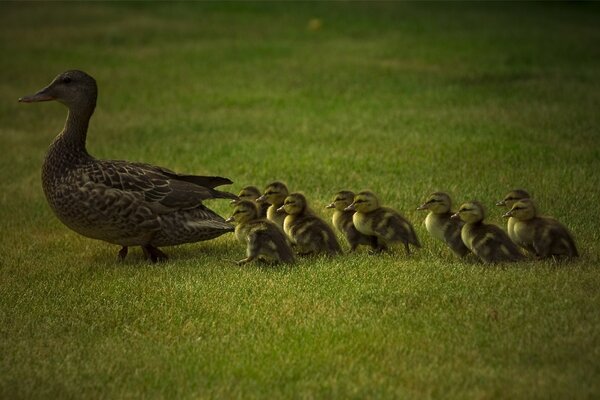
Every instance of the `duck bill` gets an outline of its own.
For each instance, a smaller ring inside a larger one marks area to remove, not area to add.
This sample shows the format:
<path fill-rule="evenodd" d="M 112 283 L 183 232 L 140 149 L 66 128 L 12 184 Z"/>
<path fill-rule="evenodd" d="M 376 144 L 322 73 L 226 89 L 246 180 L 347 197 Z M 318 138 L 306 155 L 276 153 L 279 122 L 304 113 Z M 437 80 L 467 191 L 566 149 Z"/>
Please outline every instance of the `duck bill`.
<path fill-rule="evenodd" d="M 230 204 L 235 205 L 237 204 L 242 200 L 238 199 L 234 199 L 232 200 L 231 200 Z"/>
<path fill-rule="evenodd" d="M 426 210 L 428 209 L 427 204 L 428 203 L 425 203 L 416 208 L 417 211 Z"/>
<path fill-rule="evenodd" d="M 285 212 L 285 209 L 283 205 L 275 210 L 278 212 Z"/>
<path fill-rule="evenodd" d="M 257 203 L 263 203 L 267 200 L 266 199 L 265 195 L 263 195 L 259 197 L 255 200 Z"/>
<path fill-rule="evenodd" d="M 503 200 L 498 202 L 494 205 L 499 206 L 505 206 L 505 201 Z"/>
<path fill-rule="evenodd" d="M 350 205 L 343 210 L 345 211 L 356 211 L 355 205 L 353 204 Z"/>
<path fill-rule="evenodd" d="M 229 223 L 234 222 L 234 217 L 232 216 L 228 218 L 224 221 Z"/>
<path fill-rule="evenodd" d="M 459 213 L 456 213 L 450 216 L 452 217 L 449 218 L 456 219 L 460 219 L 460 217 Z"/>
<path fill-rule="evenodd" d="M 50 101 L 55 100 L 55 97 L 51 96 L 48 92 L 49 92 L 49 87 L 47 87 L 43 89 L 32 95 L 30 95 L 19 98 L 18 102 L 27 103 L 37 102 Z"/>
<path fill-rule="evenodd" d="M 328 205 L 324 208 L 330 209 L 335 208 L 335 204 L 333 203 L 332 203 Z"/>
<path fill-rule="evenodd" d="M 502 215 L 502 218 L 508 218 L 512 217 L 512 211 L 510 211 Z"/>

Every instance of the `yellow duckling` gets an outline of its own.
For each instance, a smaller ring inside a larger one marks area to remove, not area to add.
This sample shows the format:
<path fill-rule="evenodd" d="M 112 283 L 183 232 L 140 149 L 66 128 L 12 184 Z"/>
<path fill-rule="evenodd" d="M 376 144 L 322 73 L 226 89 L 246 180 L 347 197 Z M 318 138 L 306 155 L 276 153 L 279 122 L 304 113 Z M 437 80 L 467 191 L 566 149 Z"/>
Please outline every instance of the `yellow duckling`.
<path fill-rule="evenodd" d="M 522 260 L 524 257 L 517 247 L 510 239 L 504 231 L 496 225 L 483 223 L 485 212 L 481 203 L 474 201 L 465 203 L 460 207 L 458 212 L 453 215 L 452 218 L 460 218 L 465 223 L 461 231 L 461 238 L 465 245 L 478 257 L 485 263 L 510 262 Z"/>
<path fill-rule="evenodd" d="M 238 195 L 239 200 L 232 200 L 230 204 L 238 204 L 240 200 L 247 200 L 256 202 L 256 201 L 261 195 L 260 190 L 255 186 L 247 186 L 242 188 Z M 265 202 L 260 202 L 262 203 L 257 203 L 258 207 L 259 215 L 258 213 L 259 218 L 265 218 L 267 213 L 267 209 L 271 206 Z"/>
<path fill-rule="evenodd" d="M 267 219 L 277 224 L 283 229 L 283 226 L 286 215 L 285 211 L 278 211 L 283 204 L 285 199 L 289 194 L 287 186 L 281 182 L 277 181 L 267 185 L 263 194 L 256 201 L 259 203 L 266 203 L 270 205 L 267 211 Z"/>
<path fill-rule="evenodd" d="M 232 216 L 225 221 L 230 222 L 236 221 L 235 236 L 243 244 L 247 244 L 247 257 L 241 260 L 237 261 L 238 266 L 256 260 L 261 260 L 272 263 L 292 263 L 296 260 L 286 237 L 282 230 L 274 223 L 258 216 L 258 208 L 254 201 L 242 200 L 237 203 L 234 209 Z"/>
<path fill-rule="evenodd" d="M 298 249 L 298 254 L 305 255 L 323 253 L 327 253 L 331 255 L 341 253 L 341 248 L 333 231 L 327 223 L 313 213 L 308 206 L 305 196 L 299 193 L 293 193 L 286 197 L 283 205 L 279 210 L 286 213 L 284 225 L 284 230 L 293 244 Z"/>
<path fill-rule="evenodd" d="M 326 206 L 325 208 L 334 209 L 334 213 L 332 217 L 332 223 L 346 238 L 350 246 L 350 251 L 354 252 L 358 246 L 362 244 L 371 246 L 374 250 L 377 246 L 377 237 L 364 235 L 357 230 L 353 222 L 353 216 L 355 212 L 350 210 L 346 211 L 345 209 L 352 204 L 354 197 L 354 193 L 350 191 L 344 190 L 336 194 L 332 203 Z"/>
<path fill-rule="evenodd" d="M 425 203 L 418 207 L 417 210 L 428 210 L 429 212 L 425 220 L 426 230 L 434 237 L 446 243 L 457 256 L 463 257 L 470 252 L 463 242 L 461 236 L 461 230 L 464 222 L 457 218 L 451 218 L 453 214 L 451 210 L 451 200 L 449 194 L 442 192 L 436 192 L 429 195 Z"/>
<path fill-rule="evenodd" d="M 506 207 L 510 210 L 516 202 L 523 199 L 527 199 L 531 198 L 530 194 L 526 190 L 520 189 L 516 189 L 509 192 L 504 198 L 504 199 L 496 203 L 496 206 Z M 517 238 L 514 231 L 514 226 L 516 219 L 512 217 L 509 217 L 507 223 L 507 231 L 508 235 L 512 241 L 516 243 L 518 239 Z"/>
<path fill-rule="evenodd" d="M 514 232 L 516 239 L 516 243 L 538 258 L 545 258 L 553 256 L 557 256 L 578 257 L 578 252 L 574 240 L 569 232 L 560 222 L 553 218 L 540 216 L 534 203 L 531 199 L 523 199 L 514 203 L 511 210 L 504 214 L 504 217 L 515 219 L 514 228 Z"/>
<path fill-rule="evenodd" d="M 410 254 L 409 243 L 420 248 L 421 246 L 411 223 L 394 210 L 390 208 L 380 206 L 379 201 L 375 194 L 370 191 L 362 191 L 356 195 L 352 204 L 345 209 L 349 211 L 356 211 L 353 217 L 353 222 L 356 229 L 364 235 L 377 237 L 377 251 L 386 251 L 389 245 L 395 242 L 403 242 L 407 254 Z"/>

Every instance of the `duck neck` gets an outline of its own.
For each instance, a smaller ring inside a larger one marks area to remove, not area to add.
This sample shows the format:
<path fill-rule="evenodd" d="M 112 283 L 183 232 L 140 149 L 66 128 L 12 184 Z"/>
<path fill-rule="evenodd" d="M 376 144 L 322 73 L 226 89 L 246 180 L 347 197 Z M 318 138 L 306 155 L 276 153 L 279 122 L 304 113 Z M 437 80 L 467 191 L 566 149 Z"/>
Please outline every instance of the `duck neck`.
<path fill-rule="evenodd" d="M 64 128 L 61 133 L 57 136 L 52 145 L 50 152 L 57 151 L 62 154 L 65 159 L 72 161 L 78 161 L 89 158 L 90 156 L 86 149 L 86 141 L 89 122 L 94 110 L 96 104 L 92 103 L 81 107 L 75 108 L 70 106 Z"/>

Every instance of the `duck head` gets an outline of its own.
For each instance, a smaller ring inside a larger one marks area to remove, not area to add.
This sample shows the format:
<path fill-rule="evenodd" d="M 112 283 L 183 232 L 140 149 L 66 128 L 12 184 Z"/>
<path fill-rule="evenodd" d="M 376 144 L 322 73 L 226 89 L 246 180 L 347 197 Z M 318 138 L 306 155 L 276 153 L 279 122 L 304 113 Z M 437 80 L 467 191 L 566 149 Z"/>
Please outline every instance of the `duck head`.
<path fill-rule="evenodd" d="M 523 199 L 527 199 L 531 197 L 529 193 L 525 190 L 521 189 L 516 189 L 509 192 L 504 198 L 504 199 L 496 203 L 496 206 L 505 206 L 511 209 L 514 204 L 518 201 Z"/>
<path fill-rule="evenodd" d="M 334 198 L 333 202 L 325 207 L 331 209 L 335 209 L 338 211 L 343 211 L 352 204 L 355 194 L 350 191 L 344 190 L 337 193 Z"/>
<path fill-rule="evenodd" d="M 288 187 L 283 183 L 278 181 L 270 184 L 265 188 L 264 194 L 256 199 L 257 202 L 267 202 L 268 204 L 280 206 L 288 195 Z"/>
<path fill-rule="evenodd" d="M 84 106 L 92 109 L 96 106 L 97 91 L 97 87 L 95 79 L 83 71 L 75 70 L 71 70 L 62 73 L 55 78 L 50 84 L 33 95 L 25 96 L 19 99 L 19 102 L 28 103 L 56 100 L 70 108 L 80 107 Z"/>
<path fill-rule="evenodd" d="M 379 201 L 376 195 L 372 192 L 367 190 L 358 193 L 354 198 L 354 200 L 351 205 L 345 208 L 346 211 L 350 211 L 354 210 L 358 212 L 364 213 L 368 213 L 373 211 L 379 208 Z"/>
<path fill-rule="evenodd" d="M 247 186 L 243 188 L 242 188 L 238 195 L 238 199 L 233 200 L 232 199 L 231 204 L 237 204 L 241 201 L 243 200 L 256 201 L 261 195 L 261 194 L 258 188 L 254 186 Z"/>
<path fill-rule="evenodd" d="M 451 218 L 459 218 L 463 221 L 467 223 L 474 223 L 482 221 L 485 217 L 485 211 L 483 205 L 479 202 L 475 201 L 471 201 L 461 205 L 457 213 L 453 214 Z"/>
<path fill-rule="evenodd" d="M 522 221 L 529 220 L 537 216 L 537 211 L 536 207 L 534 203 L 531 199 L 525 199 L 514 202 L 512 209 L 502 216 L 506 218 L 513 217 L 517 219 Z"/>
<path fill-rule="evenodd" d="M 425 203 L 418 207 L 417 210 L 428 210 L 436 214 L 442 214 L 450 211 L 451 207 L 451 201 L 450 197 L 447 193 L 441 192 L 437 192 L 430 194 Z"/>
<path fill-rule="evenodd" d="M 300 193 L 293 193 L 286 197 L 283 204 L 277 211 L 284 211 L 290 215 L 295 215 L 303 213 L 307 207 L 307 202 L 305 196 Z"/>
<path fill-rule="evenodd" d="M 232 216 L 227 219 L 226 218 L 226 222 L 235 222 L 239 224 L 247 222 L 258 218 L 258 210 L 256 206 L 255 202 L 248 200 L 240 200 L 236 205 L 233 211 Z"/>

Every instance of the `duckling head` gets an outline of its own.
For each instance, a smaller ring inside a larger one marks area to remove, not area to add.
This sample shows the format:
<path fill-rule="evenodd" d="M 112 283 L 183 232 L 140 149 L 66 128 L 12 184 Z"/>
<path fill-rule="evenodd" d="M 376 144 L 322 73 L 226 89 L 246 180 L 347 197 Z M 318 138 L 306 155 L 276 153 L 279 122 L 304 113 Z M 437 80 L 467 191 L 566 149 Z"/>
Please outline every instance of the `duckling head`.
<path fill-rule="evenodd" d="M 233 211 L 232 216 L 227 219 L 226 218 L 226 222 L 235 222 L 239 224 L 247 222 L 258 218 L 258 210 L 255 202 L 248 200 L 240 200 L 236 205 Z"/>
<path fill-rule="evenodd" d="M 277 211 L 284 211 L 290 215 L 295 215 L 300 214 L 306 211 L 307 207 L 307 202 L 305 196 L 300 193 L 293 193 L 285 198 L 283 205 Z"/>
<path fill-rule="evenodd" d="M 284 200 L 288 195 L 288 189 L 286 185 L 281 182 L 277 181 L 267 185 L 262 196 L 259 197 L 255 200 L 258 202 L 266 202 L 272 205 L 278 205 L 283 204 Z"/>
<path fill-rule="evenodd" d="M 70 108 L 80 108 L 82 107 L 94 109 L 96 104 L 97 94 L 97 86 L 94 78 L 82 71 L 76 70 L 69 70 L 58 75 L 50 84 L 33 95 L 25 96 L 19 99 L 19 102 L 29 103 L 56 100 Z"/>
<path fill-rule="evenodd" d="M 417 210 L 429 210 L 434 213 L 438 214 L 442 214 L 450 211 L 451 207 L 451 201 L 450 197 L 447 193 L 441 192 L 436 192 L 431 194 L 430 194 L 425 203 L 418 207 Z"/>
<path fill-rule="evenodd" d="M 354 193 L 350 191 L 344 190 L 337 193 L 334 198 L 333 202 L 326 206 L 326 208 L 335 209 L 339 211 L 343 211 L 353 203 L 354 199 Z"/>
<path fill-rule="evenodd" d="M 355 196 L 352 204 L 345 209 L 346 211 L 356 210 L 357 212 L 366 213 L 372 212 L 380 207 L 378 198 L 373 192 L 369 191 L 361 191 Z"/>
<path fill-rule="evenodd" d="M 482 221 L 485 217 L 485 211 L 483 205 L 479 202 L 475 201 L 471 201 L 461 205 L 457 213 L 453 214 L 451 218 L 459 218 L 463 221 L 467 223 L 474 223 Z"/>
<path fill-rule="evenodd" d="M 511 209 L 514 204 L 518 201 L 523 199 L 527 199 L 531 197 L 529 193 L 525 190 L 521 189 L 516 189 L 509 192 L 504 198 L 504 199 L 496 203 L 496 206 L 505 206 Z"/>
<path fill-rule="evenodd" d="M 537 211 L 536 207 L 534 203 L 531 199 L 525 199 L 514 202 L 512 209 L 502 216 L 506 218 L 513 217 L 517 219 L 522 221 L 529 220 L 537 216 Z"/>
<path fill-rule="evenodd" d="M 247 186 L 243 188 L 242 188 L 238 195 L 239 199 L 233 200 L 232 199 L 231 204 L 236 204 L 243 200 L 256 201 L 261 195 L 261 194 L 258 188 L 254 186 Z"/>

